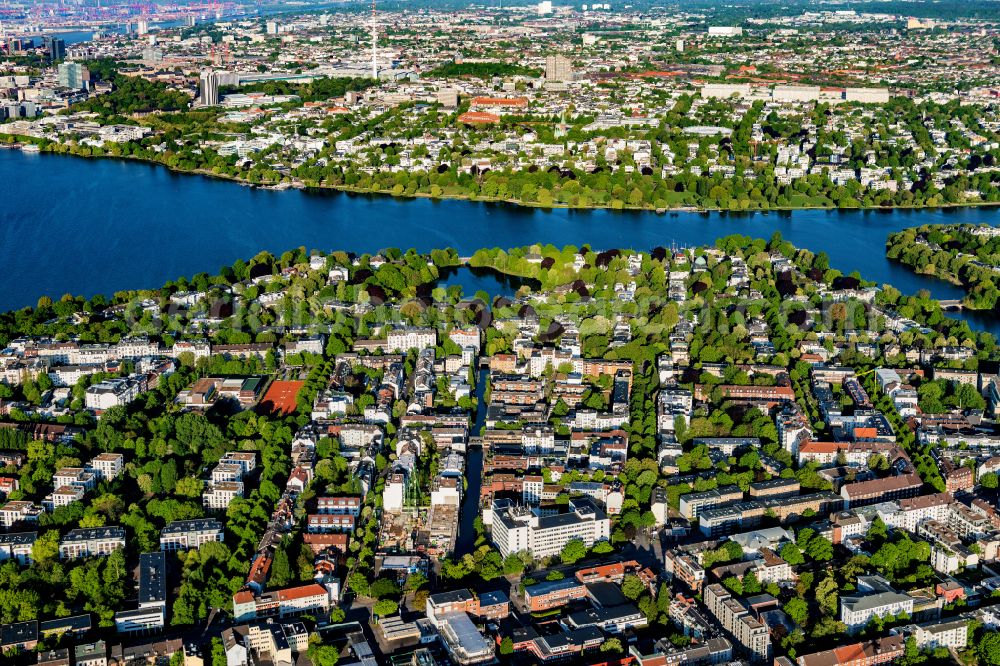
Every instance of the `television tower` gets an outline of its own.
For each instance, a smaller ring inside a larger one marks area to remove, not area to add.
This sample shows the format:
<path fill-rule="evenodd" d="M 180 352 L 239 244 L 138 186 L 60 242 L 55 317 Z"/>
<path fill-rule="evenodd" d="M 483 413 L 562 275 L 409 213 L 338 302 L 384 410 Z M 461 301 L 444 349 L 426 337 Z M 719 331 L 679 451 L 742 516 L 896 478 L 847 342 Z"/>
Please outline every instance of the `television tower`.
<path fill-rule="evenodd" d="M 371 8 L 372 14 L 371 18 L 372 58 L 372 78 L 378 81 L 377 50 L 377 38 L 376 15 L 376 0 L 372 0 L 372 4 Z"/>

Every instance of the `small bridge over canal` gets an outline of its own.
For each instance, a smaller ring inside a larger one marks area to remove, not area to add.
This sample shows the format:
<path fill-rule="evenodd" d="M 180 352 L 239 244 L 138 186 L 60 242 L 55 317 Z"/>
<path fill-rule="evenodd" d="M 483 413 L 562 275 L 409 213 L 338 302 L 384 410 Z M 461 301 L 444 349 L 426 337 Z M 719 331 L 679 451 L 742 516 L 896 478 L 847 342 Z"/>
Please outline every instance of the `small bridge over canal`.
<path fill-rule="evenodd" d="M 961 301 L 957 299 L 949 299 L 947 300 L 940 300 L 939 302 L 941 306 L 944 310 L 951 311 L 959 311 L 963 310 L 963 306 Z"/>

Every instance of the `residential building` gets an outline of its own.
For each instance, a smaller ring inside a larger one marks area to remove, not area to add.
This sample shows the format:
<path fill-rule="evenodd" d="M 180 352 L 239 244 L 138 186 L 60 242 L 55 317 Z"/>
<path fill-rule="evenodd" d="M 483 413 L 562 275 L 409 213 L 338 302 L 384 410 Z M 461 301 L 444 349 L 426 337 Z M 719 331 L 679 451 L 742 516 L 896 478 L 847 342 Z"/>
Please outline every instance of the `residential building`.
<path fill-rule="evenodd" d="M 492 538 L 504 558 L 512 553 L 528 551 L 538 558 L 558 554 L 569 541 L 579 539 L 588 548 L 599 541 L 610 539 L 610 521 L 604 511 L 589 497 L 570 499 L 567 513 L 543 516 L 540 509 L 517 506 L 505 500 L 497 500 L 494 504 L 492 527 Z"/>
<path fill-rule="evenodd" d="M 898 592 L 881 576 L 859 576 L 855 594 L 840 596 L 840 619 L 846 625 L 849 635 L 862 630 L 873 618 L 879 617 L 896 616 L 902 613 L 913 615 L 914 599 L 908 595 Z"/>
<path fill-rule="evenodd" d="M 58 65 L 57 74 L 60 87 L 69 88 L 75 90 L 81 90 L 87 88 L 90 79 L 90 75 L 86 66 L 81 63 L 75 62 L 63 62 Z"/>
<path fill-rule="evenodd" d="M 545 71 L 544 75 L 547 82 L 565 82 L 572 81 L 573 77 L 573 71 L 572 64 L 569 58 L 561 55 L 551 55 L 546 57 Z"/>
<path fill-rule="evenodd" d="M 38 621 L 29 621 L 0 625 L 0 652 L 7 653 L 33 650 L 39 642 Z"/>
<path fill-rule="evenodd" d="M 74 663 L 78 666 L 108 666 L 107 652 L 106 643 L 102 640 L 98 640 L 97 642 L 78 644 L 74 647 Z"/>
<path fill-rule="evenodd" d="M 104 452 L 92 458 L 88 464 L 87 469 L 95 475 L 99 481 L 107 481 L 115 479 L 121 472 L 124 468 L 124 455 L 119 453 Z"/>
<path fill-rule="evenodd" d="M 347 515 L 357 517 L 360 513 L 362 503 L 362 499 L 357 496 L 344 496 L 340 497 L 318 497 L 316 500 L 317 506 L 316 513 L 327 515 Z"/>
<path fill-rule="evenodd" d="M 680 498 L 679 509 L 682 516 L 692 522 L 698 519 L 701 511 L 714 508 L 728 503 L 737 502 L 743 499 L 743 493 L 738 486 L 723 486 L 709 491 L 683 494 Z"/>
<path fill-rule="evenodd" d="M 37 536 L 37 532 L 21 532 L 17 533 L 0 534 L 0 562 L 11 560 L 16 560 L 20 565 L 30 564 L 32 561 L 32 549 Z"/>
<path fill-rule="evenodd" d="M 245 622 L 259 618 L 274 616 L 283 617 L 293 617 L 307 613 L 326 612 L 330 609 L 329 593 L 323 586 L 314 583 L 255 595 L 250 589 L 242 589 L 233 596 L 233 617 L 236 622 Z"/>
<path fill-rule="evenodd" d="M 116 628 L 119 633 L 136 634 L 144 634 L 161 630 L 165 627 L 167 602 L 166 577 L 166 557 L 163 551 L 140 554 L 138 608 L 134 610 L 118 611 L 115 615 Z"/>
<path fill-rule="evenodd" d="M 795 662 L 798 666 L 871 666 L 890 663 L 903 656 L 905 651 L 905 641 L 902 635 L 893 635 L 843 646 L 820 652 L 798 656 Z"/>
<path fill-rule="evenodd" d="M 9 501 L 0 508 L 0 525 L 5 529 L 9 529 L 16 524 L 21 523 L 37 523 L 40 515 L 45 512 L 43 508 L 27 501 Z"/>
<path fill-rule="evenodd" d="M 221 542 L 225 539 L 222 523 L 215 519 L 194 519 L 174 521 L 168 524 L 160 532 L 160 550 L 168 552 L 198 548 L 202 545 L 209 542 Z"/>
<path fill-rule="evenodd" d="M 914 626 L 910 632 L 914 637 L 919 648 L 927 650 L 932 650 L 942 647 L 957 651 L 964 650 L 968 645 L 968 621 L 962 618 L 955 618 L 947 620 Z"/>
<path fill-rule="evenodd" d="M 387 336 L 387 351 L 407 351 L 412 349 L 421 350 L 435 347 L 437 342 L 437 333 L 435 329 L 431 328 L 401 328 L 389 332 Z"/>
<path fill-rule="evenodd" d="M 85 394 L 85 405 L 87 409 L 101 412 L 115 406 L 124 406 L 136 399 L 138 395 L 146 390 L 146 382 L 143 376 L 135 375 L 130 377 L 109 379 L 87 388 Z"/>
<path fill-rule="evenodd" d="M 704 587 L 704 603 L 712 615 L 719 621 L 722 626 L 743 649 L 753 663 L 768 663 L 771 658 L 771 641 L 768 627 L 753 617 L 744 605 L 722 586 L 717 583 Z"/>
<path fill-rule="evenodd" d="M 844 499 L 845 508 L 849 508 L 893 500 L 916 497 L 919 493 L 923 483 L 919 475 L 915 473 L 909 473 L 884 478 L 845 484 L 841 489 L 841 495 Z"/>
<path fill-rule="evenodd" d="M 105 556 L 117 550 L 125 548 L 125 529 L 117 526 L 106 526 L 108 527 L 73 529 L 60 541 L 59 548 L 60 559 L 74 559 L 82 557 Z"/>
<path fill-rule="evenodd" d="M 208 509 L 212 510 L 223 511 L 227 509 L 232 500 L 238 497 L 243 497 L 243 483 L 236 481 L 224 481 L 222 482 L 210 482 L 206 483 L 205 490 L 202 495 L 203 506 Z"/>
<path fill-rule="evenodd" d="M 524 594 L 525 606 L 532 612 L 541 612 L 564 606 L 573 601 L 586 598 L 588 594 L 587 586 L 573 578 L 564 578 L 559 580 L 539 582 L 525 587 Z"/>

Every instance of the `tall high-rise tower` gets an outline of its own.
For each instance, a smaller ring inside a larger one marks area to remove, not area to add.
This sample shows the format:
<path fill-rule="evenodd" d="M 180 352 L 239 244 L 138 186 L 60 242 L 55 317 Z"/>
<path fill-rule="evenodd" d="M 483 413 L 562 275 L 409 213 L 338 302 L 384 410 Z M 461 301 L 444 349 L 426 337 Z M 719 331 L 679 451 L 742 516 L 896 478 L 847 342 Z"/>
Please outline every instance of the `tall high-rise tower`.
<path fill-rule="evenodd" d="M 219 104 L 219 91 L 220 77 L 218 73 L 210 70 L 201 71 L 200 80 L 200 96 L 199 101 L 202 106 L 215 106 Z"/>
<path fill-rule="evenodd" d="M 372 48 L 372 78 L 378 80 L 377 50 L 377 37 L 376 14 L 376 0 L 372 0 L 371 30 Z"/>

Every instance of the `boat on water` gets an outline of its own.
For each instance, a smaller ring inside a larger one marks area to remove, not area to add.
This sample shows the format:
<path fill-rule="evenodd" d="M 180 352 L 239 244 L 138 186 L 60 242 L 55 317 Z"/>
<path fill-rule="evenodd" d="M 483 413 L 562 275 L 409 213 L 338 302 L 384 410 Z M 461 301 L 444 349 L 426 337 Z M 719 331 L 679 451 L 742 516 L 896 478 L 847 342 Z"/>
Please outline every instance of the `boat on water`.
<path fill-rule="evenodd" d="M 21 146 L 22 152 L 37 153 L 41 152 L 40 147 L 34 144 L 25 144 Z"/>

